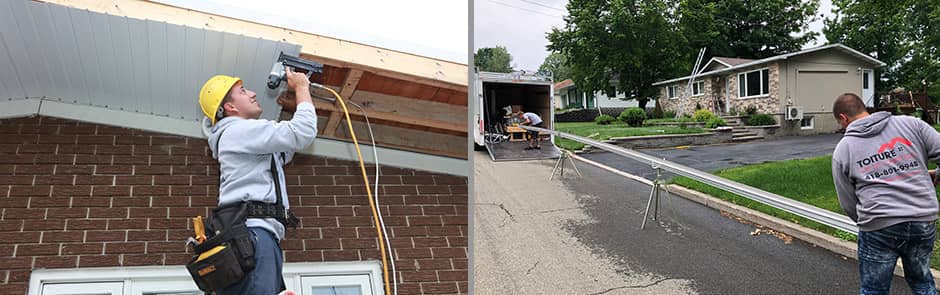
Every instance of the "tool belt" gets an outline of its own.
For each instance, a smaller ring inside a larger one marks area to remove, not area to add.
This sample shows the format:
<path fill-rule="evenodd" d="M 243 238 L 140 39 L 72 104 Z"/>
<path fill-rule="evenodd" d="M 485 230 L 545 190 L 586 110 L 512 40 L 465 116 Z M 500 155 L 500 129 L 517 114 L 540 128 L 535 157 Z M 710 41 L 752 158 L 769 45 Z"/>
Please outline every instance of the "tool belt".
<path fill-rule="evenodd" d="M 217 291 L 241 281 L 247 273 L 253 270 L 255 266 L 254 256 L 254 244 L 245 222 L 248 216 L 247 203 L 238 203 L 233 206 L 227 206 L 214 209 L 211 217 L 205 221 L 206 240 L 194 246 L 195 257 L 187 264 L 187 268 L 199 289 L 206 292 Z"/>
<path fill-rule="evenodd" d="M 291 227 L 295 228 L 299 223 L 299 219 L 288 209 L 287 209 L 279 202 L 275 204 L 266 203 L 257 201 L 251 201 L 247 203 L 246 201 L 248 218 L 272 218 L 276 220 L 286 227 Z M 278 199 L 280 200 L 280 193 Z"/>

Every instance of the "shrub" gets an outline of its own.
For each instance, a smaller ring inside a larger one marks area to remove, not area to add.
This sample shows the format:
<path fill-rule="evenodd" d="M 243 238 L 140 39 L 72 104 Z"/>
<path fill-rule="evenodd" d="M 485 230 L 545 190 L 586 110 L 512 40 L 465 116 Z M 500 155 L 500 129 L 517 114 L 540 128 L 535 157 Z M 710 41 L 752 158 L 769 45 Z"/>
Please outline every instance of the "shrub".
<path fill-rule="evenodd" d="M 675 118 L 676 114 L 676 112 L 674 111 L 665 111 L 663 114 L 663 118 Z"/>
<path fill-rule="evenodd" d="M 717 118 L 716 117 L 711 111 L 705 109 L 696 110 L 693 116 L 694 121 L 699 122 L 707 122 L 713 118 Z"/>
<path fill-rule="evenodd" d="M 608 125 L 612 123 L 616 120 L 615 118 L 609 115 L 604 114 L 599 116 L 595 117 L 594 122 L 599 125 Z"/>
<path fill-rule="evenodd" d="M 627 108 L 622 112 L 618 118 L 620 120 L 626 122 L 629 126 L 633 127 L 637 127 L 642 126 L 643 121 L 646 119 L 646 113 L 643 109 L 637 108 Z"/>
<path fill-rule="evenodd" d="M 757 114 L 750 116 L 745 125 L 752 126 L 775 125 L 775 119 L 771 116 L 766 114 Z"/>
<path fill-rule="evenodd" d="M 756 106 L 750 105 L 745 108 L 745 111 L 746 115 L 751 116 L 755 115 L 757 113 L 757 109 Z"/>
<path fill-rule="evenodd" d="M 718 117 L 713 117 L 707 121 L 705 125 L 706 128 L 715 128 L 723 126 L 726 126 L 727 124 L 722 118 Z"/>

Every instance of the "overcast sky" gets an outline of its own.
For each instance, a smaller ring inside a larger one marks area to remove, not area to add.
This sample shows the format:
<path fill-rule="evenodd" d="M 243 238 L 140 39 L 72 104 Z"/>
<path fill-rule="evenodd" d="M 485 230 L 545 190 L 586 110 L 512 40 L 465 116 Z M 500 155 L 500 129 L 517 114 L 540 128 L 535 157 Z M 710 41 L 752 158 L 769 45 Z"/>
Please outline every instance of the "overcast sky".
<path fill-rule="evenodd" d="M 549 52 L 544 48 L 548 43 L 546 35 L 553 27 L 564 28 L 564 22 L 562 18 L 566 13 L 565 6 L 568 0 L 474 0 L 474 48 L 505 46 L 513 57 L 512 64 L 513 68 L 527 70 L 537 70 Z M 821 14 L 831 17 L 831 0 L 820 0 L 820 7 L 817 12 L 817 16 Z M 822 18 L 810 24 L 809 29 L 820 33 L 823 26 Z M 825 37 L 821 35 L 816 41 L 805 46 L 810 47 L 826 43 Z"/>
<path fill-rule="evenodd" d="M 434 58 L 466 64 L 468 43 L 468 2 L 464 0 L 452 1 L 424 0 L 392 1 L 357 0 L 330 1 L 278 0 L 248 1 L 218 0 L 154 0 L 167 4 L 306 32 Z"/>

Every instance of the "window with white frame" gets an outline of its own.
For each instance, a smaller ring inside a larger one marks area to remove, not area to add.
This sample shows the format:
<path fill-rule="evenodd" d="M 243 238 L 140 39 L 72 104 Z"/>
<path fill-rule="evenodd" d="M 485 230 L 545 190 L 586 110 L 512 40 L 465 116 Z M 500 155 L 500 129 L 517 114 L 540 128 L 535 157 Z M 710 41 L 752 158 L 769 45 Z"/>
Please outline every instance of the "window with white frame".
<path fill-rule="evenodd" d="M 692 96 L 697 96 L 704 95 L 704 81 L 697 81 L 692 84 L 693 87 Z"/>
<path fill-rule="evenodd" d="M 674 85 L 671 85 L 667 87 L 667 97 L 670 98 L 677 98 L 678 96 L 678 86 Z"/>
<path fill-rule="evenodd" d="M 135 295 L 194 295 L 203 294 L 196 286 L 184 266 L 146 266 L 144 267 L 119 267 L 64 269 L 41 269 L 33 271 L 30 277 L 29 295 L 68 294 Z M 374 295 L 383 294 L 380 263 L 376 261 L 345 262 L 285 263 L 283 273 L 287 289 L 302 295 Z"/>
<path fill-rule="evenodd" d="M 802 130 L 813 129 L 814 127 L 814 117 L 810 116 L 808 116 L 803 118 L 800 122 L 800 126 Z"/>
<path fill-rule="evenodd" d="M 738 74 L 739 98 L 744 98 L 761 96 L 769 94 L 769 69 L 761 69 Z"/>

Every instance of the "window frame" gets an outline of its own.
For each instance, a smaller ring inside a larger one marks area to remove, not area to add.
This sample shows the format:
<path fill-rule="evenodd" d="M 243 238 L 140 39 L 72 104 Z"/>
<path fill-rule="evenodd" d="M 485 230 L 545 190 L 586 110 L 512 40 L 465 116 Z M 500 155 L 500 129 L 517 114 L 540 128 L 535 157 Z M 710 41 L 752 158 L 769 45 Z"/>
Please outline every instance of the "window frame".
<path fill-rule="evenodd" d="M 139 295 L 145 292 L 168 292 L 167 287 L 176 288 L 181 285 L 190 285 L 194 291 L 199 291 L 184 265 L 178 265 L 172 266 L 97 267 L 61 269 L 36 269 L 31 272 L 27 295 L 42 295 L 42 287 L 46 284 L 68 284 L 73 285 L 96 284 L 123 284 L 123 294 L 134 294 Z M 283 273 L 287 289 L 294 290 L 301 286 L 302 278 L 315 276 L 320 277 L 368 275 L 370 284 L 369 289 L 373 291 L 372 295 L 384 295 L 384 285 L 382 280 L 381 265 L 380 261 L 370 260 L 369 261 L 285 263 Z"/>
<path fill-rule="evenodd" d="M 692 93 L 691 97 L 701 96 L 705 95 L 705 90 L 704 92 L 705 85 L 705 81 L 703 80 L 697 80 L 699 81 L 694 81 L 692 84 Z M 696 93 L 696 88 L 698 88 L 698 93 Z"/>
<path fill-rule="evenodd" d="M 814 123 L 815 119 L 814 116 L 804 116 L 804 118 L 800 120 L 800 129 L 803 130 L 809 130 L 814 129 L 815 121 Z M 803 121 L 806 121 L 804 120 L 808 120 L 809 124 L 805 126 L 803 125 Z"/>
<path fill-rule="evenodd" d="M 668 99 L 674 99 L 678 98 L 679 95 L 678 94 L 679 90 L 677 85 L 668 85 L 666 91 L 667 91 L 667 95 L 666 95 Z M 670 93 L 670 90 L 672 90 L 672 93 Z"/>
<path fill-rule="evenodd" d="M 766 97 L 770 95 L 770 78 L 769 67 L 765 67 L 757 69 L 738 73 L 737 75 L 738 93 L 738 99 L 746 99 L 753 98 Z M 755 95 L 747 95 L 747 75 L 754 72 L 758 72 L 759 89 L 758 91 L 759 93 Z M 765 86 L 763 82 L 764 78 L 763 74 L 766 69 L 767 73 L 767 86 L 766 84 L 767 92 L 763 93 Z M 743 90 L 745 95 L 741 96 Z"/>

